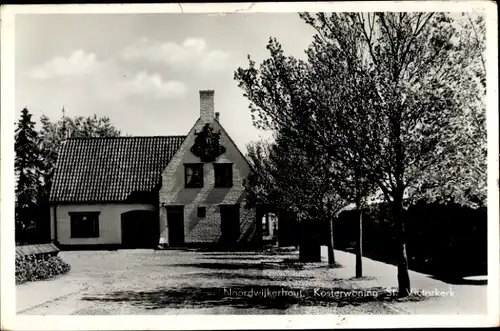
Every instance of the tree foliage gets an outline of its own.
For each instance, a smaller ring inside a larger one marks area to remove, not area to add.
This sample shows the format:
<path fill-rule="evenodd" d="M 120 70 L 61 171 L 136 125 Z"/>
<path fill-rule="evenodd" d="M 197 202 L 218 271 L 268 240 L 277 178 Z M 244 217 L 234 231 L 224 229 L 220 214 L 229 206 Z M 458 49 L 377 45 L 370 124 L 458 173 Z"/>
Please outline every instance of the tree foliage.
<path fill-rule="evenodd" d="M 453 199 L 463 204 L 473 204 L 478 201 L 464 198 L 464 182 L 480 196 L 485 199 L 484 188 L 476 184 L 478 178 L 485 174 L 485 151 L 486 139 L 484 123 L 484 68 L 482 58 L 484 47 L 484 26 L 481 16 L 474 23 L 470 17 L 454 20 L 445 14 L 425 13 L 377 13 L 371 14 L 318 15 L 314 18 L 307 14 L 300 15 L 319 32 L 307 54 L 313 70 L 323 74 L 316 77 L 319 89 L 331 95 L 333 90 L 343 86 L 345 93 L 333 92 L 352 107 L 338 107 L 335 112 L 342 118 L 333 120 L 346 134 L 340 136 L 352 138 L 349 144 L 357 154 L 356 163 L 362 164 L 371 180 L 377 183 L 388 202 L 411 197 L 433 200 Z M 313 93 L 326 116 L 335 107 L 324 93 Z M 327 80 L 322 79 L 329 70 L 332 74 Z M 463 164 L 472 162 L 470 167 Z M 470 158 L 472 152 L 476 157 Z"/>
<path fill-rule="evenodd" d="M 481 17 L 462 16 L 453 18 L 446 13 L 348 13 L 316 14 L 300 13 L 301 18 L 317 32 L 307 52 L 307 61 L 301 61 L 286 55 L 278 41 L 271 38 L 267 47 L 271 55 L 258 68 L 249 56 L 249 68 L 236 70 L 235 78 L 249 100 L 254 122 L 257 127 L 275 130 L 287 129 L 305 147 L 315 146 L 340 169 L 338 178 L 361 179 L 366 183 L 375 185 L 391 208 L 394 220 L 399 230 L 400 250 L 399 280 L 401 293 L 409 289 L 405 243 L 405 232 L 402 214 L 405 203 L 413 199 L 451 200 L 470 205 L 485 204 L 486 140 L 484 122 L 484 61 L 482 55 L 484 48 L 484 23 Z M 337 186 L 339 192 L 352 191 L 348 182 Z"/>
<path fill-rule="evenodd" d="M 286 136 L 278 136 L 275 143 L 263 142 L 257 142 L 248 146 L 248 156 L 254 170 L 249 177 L 245 184 L 248 192 L 248 201 L 255 205 L 259 204 L 272 206 L 274 212 L 281 214 L 286 213 L 296 218 L 306 220 L 317 219 L 328 220 L 337 212 L 346 205 L 345 201 L 332 190 L 332 176 L 329 176 L 329 165 L 325 162 L 329 159 L 323 159 L 298 149 L 288 142 Z"/>
<path fill-rule="evenodd" d="M 109 117 L 99 117 L 95 114 L 87 117 L 80 116 L 74 117 L 64 117 L 57 121 L 53 122 L 46 116 L 42 114 L 41 121 L 42 126 L 40 131 L 41 141 L 41 147 L 43 158 L 44 180 L 44 194 L 48 195 L 55 165 L 57 160 L 58 152 L 63 142 L 66 138 L 74 138 L 78 137 L 82 138 L 95 137 L 111 137 L 120 136 L 121 132 L 114 127 Z"/>
<path fill-rule="evenodd" d="M 321 228 L 329 227 L 331 237 L 328 243 L 329 264 L 335 264 L 332 221 L 334 217 L 347 203 L 333 188 L 333 181 L 336 177 L 330 173 L 336 169 L 331 166 L 328 159 L 309 149 L 300 148 L 292 142 L 286 132 L 280 132 L 273 143 L 265 142 L 257 142 L 248 146 L 248 157 L 254 171 L 250 174 L 245 184 L 247 192 L 247 200 L 252 205 L 262 205 L 270 207 L 270 211 L 295 224 L 291 225 L 296 229 L 306 230 L 308 233 L 301 232 L 301 251 L 305 254 L 304 245 L 308 245 L 305 240 L 312 239 L 309 245 L 320 244 L 315 238 L 321 238 Z M 308 257 L 303 256 L 307 261 Z"/>
<path fill-rule="evenodd" d="M 15 166 L 17 179 L 16 194 L 16 235 L 20 238 L 24 236 L 24 240 L 42 239 L 33 237 L 47 236 L 49 232 L 43 227 L 47 227 L 50 214 L 48 209 L 50 188 L 59 150 L 65 139 L 69 137 L 106 137 L 119 136 L 120 132 L 112 124 L 109 118 L 95 115 L 87 117 L 78 116 L 73 118 L 65 117 L 53 123 L 45 114 L 41 116 L 41 128 L 38 132 L 32 119 L 32 115 L 26 108 L 21 112 L 21 117 L 17 124 L 15 140 L 15 149 L 16 153 Z M 23 235 L 23 230 L 31 227 L 30 235 Z"/>
<path fill-rule="evenodd" d="M 16 186 L 16 203 L 15 210 L 16 230 L 20 231 L 34 226 L 36 216 L 38 209 L 38 193 L 40 185 L 40 159 L 39 136 L 35 128 L 35 123 L 32 119 L 32 115 L 26 107 L 21 111 L 21 116 L 17 123 L 15 133 L 15 172 L 17 181 Z"/>

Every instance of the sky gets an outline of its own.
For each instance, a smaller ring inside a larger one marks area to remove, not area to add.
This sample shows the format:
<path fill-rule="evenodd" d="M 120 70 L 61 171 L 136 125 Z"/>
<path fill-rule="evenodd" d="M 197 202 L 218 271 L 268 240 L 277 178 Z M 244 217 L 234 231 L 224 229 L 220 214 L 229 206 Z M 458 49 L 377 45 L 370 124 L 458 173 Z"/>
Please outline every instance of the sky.
<path fill-rule="evenodd" d="M 245 145 L 249 142 L 269 137 L 271 133 L 258 130 L 252 125 L 248 101 L 234 79 L 234 72 L 239 66 L 248 67 L 247 54 L 259 63 L 269 55 L 266 46 L 270 36 L 279 40 L 287 54 L 303 58 L 304 51 L 312 40 L 313 30 L 302 21 L 296 13 L 248 13 L 227 15 L 193 14 L 17 14 L 15 24 L 15 94 L 16 120 L 24 107 L 28 108 L 38 123 L 42 113 L 53 120 L 61 118 L 63 105 L 67 116 L 88 116 L 93 114 L 110 117 L 113 124 L 125 134 L 146 136 L 153 135 L 185 135 L 199 116 L 199 90 L 215 90 L 215 111 L 220 113 L 220 122 L 241 150 L 246 153 Z"/>

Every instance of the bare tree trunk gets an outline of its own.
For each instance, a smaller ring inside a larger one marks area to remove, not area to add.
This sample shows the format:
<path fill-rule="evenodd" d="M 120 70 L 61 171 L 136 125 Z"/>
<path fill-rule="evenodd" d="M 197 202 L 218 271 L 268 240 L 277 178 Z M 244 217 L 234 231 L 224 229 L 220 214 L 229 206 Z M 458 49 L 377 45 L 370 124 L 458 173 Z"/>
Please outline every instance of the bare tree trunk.
<path fill-rule="evenodd" d="M 334 245 L 334 237 L 333 218 L 332 220 L 328 220 L 329 229 L 329 233 L 328 252 L 328 264 L 331 266 L 335 265 Z"/>
<path fill-rule="evenodd" d="M 356 251 L 356 278 L 359 278 L 363 276 L 362 267 L 362 229 L 363 215 L 363 211 L 361 207 L 358 207 L 359 215 L 359 231 L 357 240 Z"/>
<path fill-rule="evenodd" d="M 398 283 L 398 295 L 401 297 L 407 297 L 410 293 L 410 281 L 408 269 L 408 262 L 406 248 L 406 241 L 405 228 L 403 214 L 402 202 L 398 199 L 399 201 L 394 202 L 394 208 L 393 212 L 395 224 L 397 228 L 398 234 L 398 271 L 397 275 Z"/>
<path fill-rule="evenodd" d="M 360 186 L 360 177 L 358 169 L 356 169 L 355 179 L 356 181 L 356 208 L 359 213 L 359 226 L 358 237 L 356 243 L 356 278 L 362 277 L 362 219 L 362 214 L 363 214 L 362 210 Z"/>
<path fill-rule="evenodd" d="M 405 188 L 403 182 L 405 167 L 405 155 L 403 143 L 401 137 L 402 115 L 402 109 L 400 105 L 397 110 L 399 110 L 391 120 L 391 132 L 394 140 L 395 160 L 395 172 L 394 174 L 396 185 L 395 195 L 393 197 L 393 211 L 392 211 L 398 235 L 398 272 L 397 276 L 398 280 L 398 293 L 400 297 L 404 297 L 410 295 L 410 282 L 408 268 L 408 261 L 406 249 L 406 240 L 404 219 L 403 210 L 403 200 Z"/>

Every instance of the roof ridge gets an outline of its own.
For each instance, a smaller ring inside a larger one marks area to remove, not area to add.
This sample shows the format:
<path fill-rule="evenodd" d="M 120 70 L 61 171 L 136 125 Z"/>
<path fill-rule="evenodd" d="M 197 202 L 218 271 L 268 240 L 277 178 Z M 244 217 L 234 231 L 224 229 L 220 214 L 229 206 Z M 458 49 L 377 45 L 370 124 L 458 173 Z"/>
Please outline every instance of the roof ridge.
<path fill-rule="evenodd" d="M 144 138 L 184 138 L 188 136 L 186 135 L 155 135 L 153 136 L 126 136 L 106 137 L 70 137 L 66 139 L 69 140 L 79 140 L 98 139 L 123 139 Z"/>

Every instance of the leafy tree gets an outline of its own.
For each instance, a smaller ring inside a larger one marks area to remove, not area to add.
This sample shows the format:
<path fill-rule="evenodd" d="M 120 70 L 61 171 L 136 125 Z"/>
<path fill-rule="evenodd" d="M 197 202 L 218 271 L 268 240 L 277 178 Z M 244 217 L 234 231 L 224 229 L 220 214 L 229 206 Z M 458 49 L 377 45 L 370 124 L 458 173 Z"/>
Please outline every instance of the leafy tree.
<path fill-rule="evenodd" d="M 15 170 L 17 182 L 16 187 L 16 204 L 15 209 L 16 231 L 16 238 L 22 240 L 26 230 L 33 229 L 36 225 L 38 210 L 39 207 L 37 197 L 40 184 L 40 161 L 39 138 L 37 131 L 35 129 L 35 123 L 32 119 L 32 115 L 26 107 L 21 111 L 21 116 L 17 123 L 15 133 Z"/>
<path fill-rule="evenodd" d="M 318 80 L 316 86 L 322 86 L 324 91 L 346 85 L 351 87 L 350 93 L 357 96 L 353 107 L 343 107 L 337 110 L 337 123 L 348 123 L 349 118 L 355 130 L 346 125 L 338 126 L 349 141 L 350 149 L 368 177 L 376 183 L 391 207 L 394 220 L 399 232 L 399 256 L 398 277 L 400 294 L 406 294 L 410 287 L 406 250 L 405 229 L 403 217 L 404 200 L 409 194 L 422 193 L 446 197 L 459 188 L 453 185 L 465 178 L 458 173 L 463 170 L 463 161 L 470 157 L 464 152 L 481 151 L 463 139 L 468 120 L 472 114 L 483 114 L 480 66 L 482 47 L 472 35 L 474 28 L 464 20 L 456 22 L 444 14 L 403 13 L 391 14 L 376 13 L 371 15 L 352 14 L 327 16 L 320 14 L 314 19 L 306 14 L 301 15 L 308 23 L 317 29 L 320 37 L 316 38 L 309 52 L 309 58 L 313 68 L 333 68 L 335 75 L 328 80 Z M 332 108 L 331 104 L 325 104 L 325 95 L 321 94 L 323 99 L 317 100 L 328 113 Z M 320 57 L 329 49 L 333 56 L 328 59 Z M 428 184 L 433 183 L 439 190 L 437 195 Z M 343 116 L 346 108 L 350 111 Z"/>
<path fill-rule="evenodd" d="M 398 273 L 399 295 L 408 295 L 410 287 L 403 214 L 408 198 L 417 197 L 436 199 L 447 197 L 456 200 L 461 197 L 454 192 L 462 189 L 463 185 L 455 186 L 463 180 L 470 184 L 470 174 L 477 173 L 474 179 L 479 185 L 467 185 L 472 193 L 462 194 L 465 198 L 472 195 L 480 201 L 486 196 L 481 194 L 485 167 L 483 125 L 484 67 L 482 61 L 484 23 L 481 18 L 466 17 L 454 19 L 443 13 L 340 13 L 311 15 L 303 12 L 300 17 L 318 32 L 307 52 L 308 62 L 284 56 L 282 48 L 276 40 L 271 39 L 268 45 L 270 56 L 258 69 L 250 58 L 248 69 L 239 68 L 234 76 L 250 101 L 255 125 L 274 130 L 286 128 L 309 145 L 314 144 L 352 179 L 375 185 L 390 207 L 394 222 L 398 230 Z M 470 165 L 462 162 L 469 159 L 472 154 L 476 160 Z M 471 203 L 466 198 L 461 203 Z"/>
<path fill-rule="evenodd" d="M 296 145 L 296 149 L 304 151 L 310 157 L 323 158 L 327 157 L 330 169 L 324 170 L 325 174 L 330 173 L 330 187 L 346 201 L 355 203 L 360 215 L 359 230 L 359 238 L 356 245 L 356 277 L 362 277 L 361 255 L 362 251 L 362 217 L 361 210 L 367 195 L 373 190 L 373 184 L 364 177 L 360 165 L 350 149 L 344 146 L 341 150 L 340 146 L 349 142 L 346 138 L 340 137 L 339 132 L 334 126 L 335 122 L 332 114 L 313 113 L 315 108 L 313 77 L 310 64 L 285 56 L 280 44 L 276 40 L 271 38 L 268 47 L 272 57 L 264 61 L 258 71 L 255 67 L 255 63 L 250 59 L 250 67 L 246 69 L 239 68 L 235 74 L 235 78 L 251 102 L 250 107 L 254 124 L 259 128 L 287 132 L 288 142 Z M 344 98 L 346 104 L 355 104 L 356 97 L 348 94 Z M 364 133 L 358 136 L 368 140 Z M 350 123 L 342 125 L 349 125 L 354 121 L 348 117 Z"/>
<path fill-rule="evenodd" d="M 462 111 L 457 114 L 457 120 L 455 139 L 455 152 L 433 166 L 430 172 L 434 176 L 421 179 L 419 185 L 416 185 L 413 196 L 424 197 L 431 202 L 450 202 L 473 208 L 485 208 L 487 200 L 487 143 L 485 103 L 486 87 L 486 66 L 483 54 L 486 48 L 485 27 L 482 16 L 473 17 L 469 14 L 462 14 L 462 20 L 453 23 L 462 29 L 457 37 L 467 41 L 467 47 L 463 47 L 462 59 L 457 60 L 463 67 L 463 71 L 454 70 L 447 74 L 453 78 L 449 81 L 461 92 L 456 99 Z"/>
<path fill-rule="evenodd" d="M 306 150 L 297 148 L 289 141 L 290 137 L 283 132 L 278 134 L 274 143 L 259 142 L 248 146 L 248 158 L 254 170 L 245 183 L 248 194 L 247 201 L 254 205 L 260 204 L 270 206 L 277 215 L 288 215 L 287 219 L 297 219 L 299 228 L 304 229 L 304 225 L 312 230 L 311 237 L 316 237 L 316 241 L 308 242 L 309 237 L 301 233 L 303 240 L 300 245 L 301 251 L 301 258 L 305 260 L 313 260 L 319 257 L 308 256 L 306 252 L 307 246 L 318 245 L 317 249 L 319 253 L 318 227 L 311 227 L 311 223 L 318 225 L 327 224 L 330 231 L 329 250 L 329 264 L 335 264 L 333 235 L 331 221 L 336 213 L 346 205 L 345 201 L 332 190 L 330 171 L 328 160 Z"/>
<path fill-rule="evenodd" d="M 95 115 L 87 117 L 80 116 L 72 118 L 65 117 L 54 123 L 46 116 L 41 116 L 41 129 L 38 133 L 31 115 L 26 107 L 21 112 L 21 117 L 17 124 L 15 135 L 15 168 L 17 181 L 16 190 L 16 235 L 18 239 L 24 237 L 27 229 L 40 231 L 32 234 L 37 236 L 36 240 L 41 240 L 49 233 L 42 233 L 44 226 L 48 224 L 49 214 L 48 206 L 51 183 L 59 149 L 65 138 L 70 137 L 108 137 L 119 136 L 120 132 L 112 124 L 108 117 L 99 118 Z"/>
<path fill-rule="evenodd" d="M 99 117 L 95 114 L 92 116 L 85 117 L 79 116 L 73 118 L 65 117 L 53 123 L 46 115 L 41 116 L 41 128 L 40 135 L 42 140 L 41 147 L 43 158 L 44 181 L 43 192 L 42 196 L 48 199 L 49 192 L 54 169 L 57 160 L 58 152 L 64 139 L 78 137 L 111 137 L 120 136 L 121 132 L 115 128 L 109 117 Z"/>

